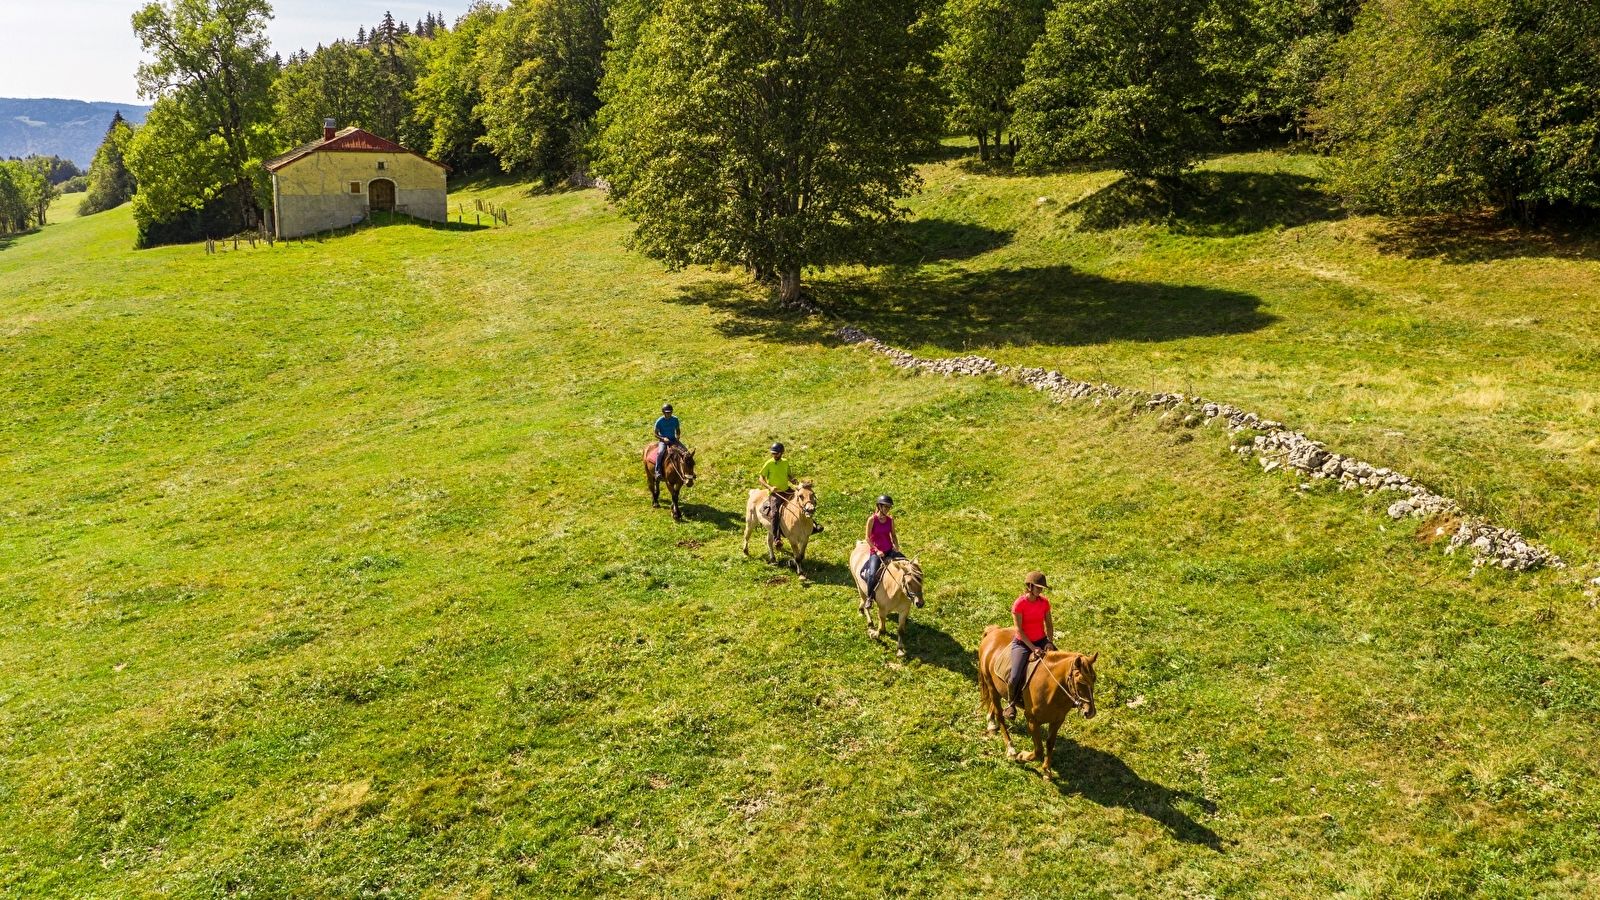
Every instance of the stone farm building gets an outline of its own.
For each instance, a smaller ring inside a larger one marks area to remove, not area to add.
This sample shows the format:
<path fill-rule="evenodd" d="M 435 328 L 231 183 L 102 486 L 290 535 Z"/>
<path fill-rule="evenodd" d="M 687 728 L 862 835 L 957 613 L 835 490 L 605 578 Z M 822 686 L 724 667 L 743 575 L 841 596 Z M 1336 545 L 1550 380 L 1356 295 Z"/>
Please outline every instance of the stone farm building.
<path fill-rule="evenodd" d="M 323 138 L 266 161 L 265 166 L 272 177 L 275 231 L 279 238 L 291 238 L 348 226 L 369 219 L 373 212 L 392 211 L 435 222 L 448 221 L 447 176 L 449 168 L 394 143 L 355 127 L 336 130 L 332 120 L 326 121 Z"/>

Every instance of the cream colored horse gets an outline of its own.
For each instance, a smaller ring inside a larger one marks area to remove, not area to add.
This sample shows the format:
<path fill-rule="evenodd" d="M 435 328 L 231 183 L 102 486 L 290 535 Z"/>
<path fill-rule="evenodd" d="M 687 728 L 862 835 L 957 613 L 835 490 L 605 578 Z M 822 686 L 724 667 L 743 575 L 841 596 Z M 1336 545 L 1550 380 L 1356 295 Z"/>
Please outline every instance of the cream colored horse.
<path fill-rule="evenodd" d="M 812 481 L 804 480 L 795 485 L 794 496 L 784 504 L 780 525 L 781 539 L 774 541 L 770 531 L 770 518 L 766 513 L 770 493 L 764 489 L 751 490 L 747 504 L 746 523 L 743 552 L 749 555 L 749 538 L 758 527 L 767 537 L 769 563 L 777 564 L 776 553 L 780 543 L 786 538 L 792 551 L 795 572 L 803 577 L 802 567 L 808 542 L 815 528 L 816 499 Z"/>
<path fill-rule="evenodd" d="M 869 543 L 858 541 L 850 559 L 850 568 L 860 595 L 859 611 L 867 619 L 869 639 L 875 640 L 887 630 L 887 616 L 898 615 L 897 644 L 897 656 L 905 657 L 904 639 L 911 607 L 923 608 L 923 574 L 916 559 L 899 558 L 885 561 L 875 592 L 870 598 L 861 571 L 870 551 Z M 877 628 L 873 628 L 872 609 L 875 605 L 878 612 Z"/>

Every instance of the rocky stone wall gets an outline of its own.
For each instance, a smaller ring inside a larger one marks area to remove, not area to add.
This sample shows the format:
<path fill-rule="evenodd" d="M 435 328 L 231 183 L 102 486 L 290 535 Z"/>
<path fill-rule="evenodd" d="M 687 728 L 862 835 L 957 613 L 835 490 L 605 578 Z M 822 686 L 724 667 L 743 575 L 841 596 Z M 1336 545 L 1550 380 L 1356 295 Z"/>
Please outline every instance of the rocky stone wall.
<path fill-rule="evenodd" d="M 1341 490 L 1361 490 L 1366 493 L 1391 492 L 1399 495 L 1386 511 L 1392 519 L 1427 518 L 1449 523 L 1447 554 L 1464 549 L 1472 554 L 1474 567 L 1488 565 L 1520 573 L 1541 567 L 1566 568 L 1565 562 L 1547 548 L 1525 539 L 1517 530 L 1499 527 L 1466 512 L 1452 499 L 1438 495 L 1409 476 L 1329 450 L 1324 443 L 1232 405 L 1177 393 L 1153 393 L 1111 385 L 1076 381 L 1054 370 L 1005 367 L 986 357 L 972 356 L 927 360 L 887 345 L 852 325 L 836 332 L 845 343 L 866 347 L 889 358 L 897 367 L 944 375 L 1009 375 L 1063 403 L 1068 400 L 1119 400 L 1187 426 L 1221 421 L 1235 437 L 1234 451 L 1246 458 L 1255 457 L 1265 472 L 1285 471 L 1311 480 L 1335 480 Z"/>

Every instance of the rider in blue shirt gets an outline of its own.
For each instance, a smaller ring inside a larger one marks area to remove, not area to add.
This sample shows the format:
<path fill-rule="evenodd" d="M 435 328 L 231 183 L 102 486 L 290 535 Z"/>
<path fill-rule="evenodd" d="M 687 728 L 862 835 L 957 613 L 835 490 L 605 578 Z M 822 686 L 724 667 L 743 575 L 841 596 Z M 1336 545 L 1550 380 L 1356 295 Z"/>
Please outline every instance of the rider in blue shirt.
<path fill-rule="evenodd" d="M 656 420 L 654 427 L 655 435 L 659 443 L 657 457 L 655 463 L 655 470 L 658 480 L 663 476 L 663 469 L 667 448 L 674 445 L 683 448 L 679 438 L 681 431 L 681 423 L 675 415 L 671 404 L 665 404 L 662 409 L 662 416 Z"/>

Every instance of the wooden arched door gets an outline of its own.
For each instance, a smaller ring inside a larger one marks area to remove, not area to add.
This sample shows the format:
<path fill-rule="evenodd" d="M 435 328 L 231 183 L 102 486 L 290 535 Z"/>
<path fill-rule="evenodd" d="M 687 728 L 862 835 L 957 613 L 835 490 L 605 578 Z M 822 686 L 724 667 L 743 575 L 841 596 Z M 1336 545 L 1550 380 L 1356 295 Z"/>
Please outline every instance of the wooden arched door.
<path fill-rule="evenodd" d="M 369 182 L 369 208 L 373 211 L 394 211 L 396 204 L 396 188 L 393 182 L 385 179 L 381 179 Z"/>

